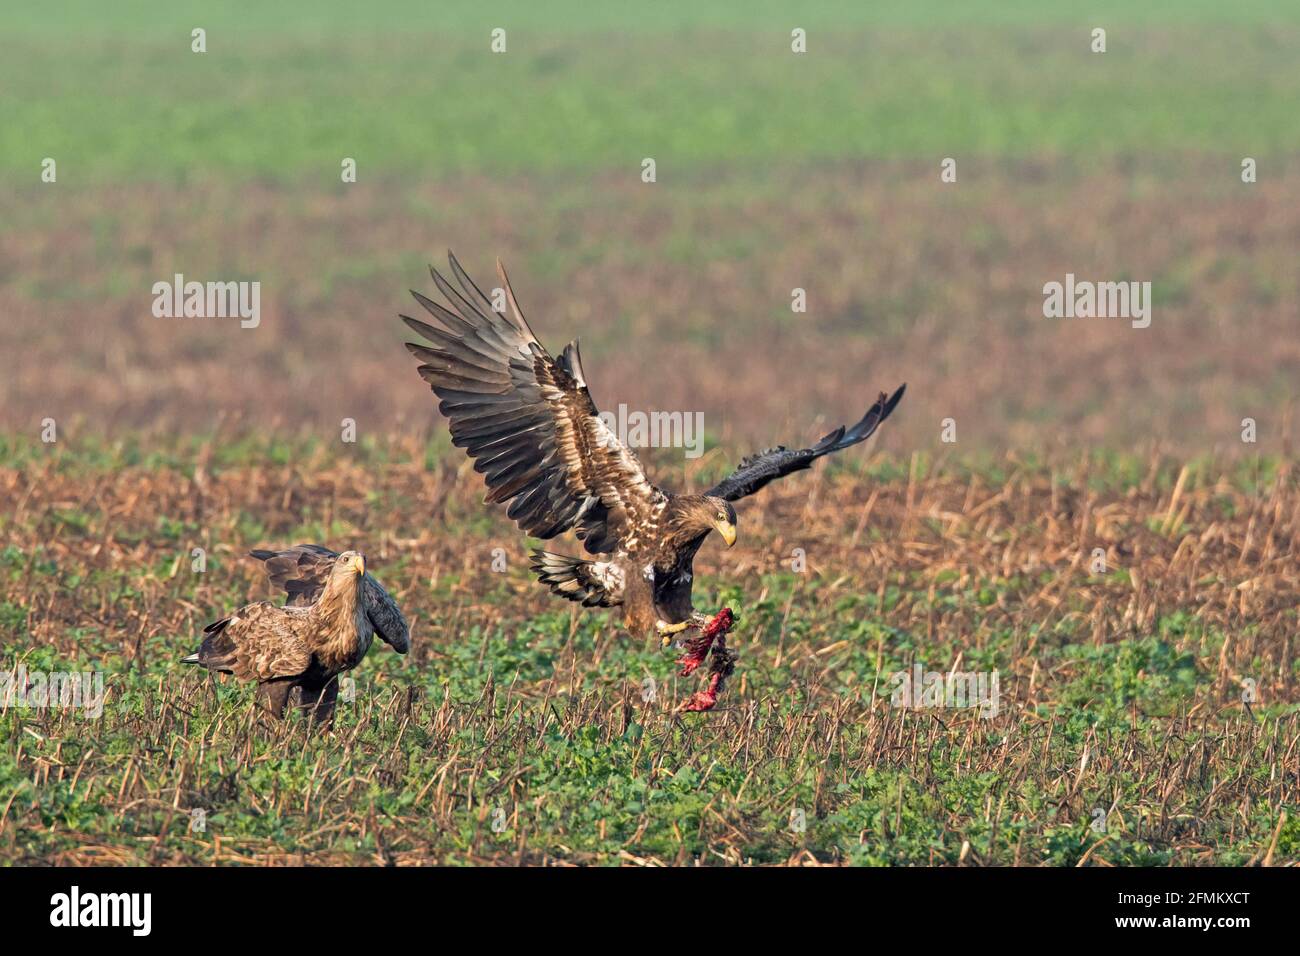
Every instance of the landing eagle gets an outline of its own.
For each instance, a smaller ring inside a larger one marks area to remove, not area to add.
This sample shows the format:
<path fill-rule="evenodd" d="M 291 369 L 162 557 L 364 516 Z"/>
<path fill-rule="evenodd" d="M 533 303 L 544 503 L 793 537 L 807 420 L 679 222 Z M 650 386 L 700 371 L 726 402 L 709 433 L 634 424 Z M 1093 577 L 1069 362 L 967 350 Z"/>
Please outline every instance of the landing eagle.
<path fill-rule="evenodd" d="M 887 395 L 883 392 L 855 425 L 835 429 L 809 448 L 794 449 L 778 446 L 744 458 L 732 474 L 701 494 L 672 494 L 650 483 L 637 457 L 603 422 L 590 395 L 576 339 L 554 358 L 540 343 L 522 313 L 501 262 L 496 263 L 508 311 L 499 311 L 449 252 L 450 271 L 459 288 L 431 266 L 430 273 L 449 308 L 413 290 L 412 295 L 440 326 L 403 315 L 405 324 L 432 345 L 407 343 L 408 350 L 422 362 L 418 371 L 440 399 L 439 409 L 449 421 L 453 444 L 466 450 L 487 483 L 486 503 L 509 503 L 507 514 L 529 535 L 546 540 L 572 529 L 592 558 L 573 557 L 542 550 L 533 551 L 533 571 L 555 594 L 587 606 L 622 607 L 625 626 L 634 633 L 672 634 L 705 621 L 692 606 L 692 560 L 708 535 L 715 530 L 730 547 L 737 540 L 735 503 L 779 478 L 810 467 L 816 459 L 867 440 L 898 405 L 906 385 Z"/>

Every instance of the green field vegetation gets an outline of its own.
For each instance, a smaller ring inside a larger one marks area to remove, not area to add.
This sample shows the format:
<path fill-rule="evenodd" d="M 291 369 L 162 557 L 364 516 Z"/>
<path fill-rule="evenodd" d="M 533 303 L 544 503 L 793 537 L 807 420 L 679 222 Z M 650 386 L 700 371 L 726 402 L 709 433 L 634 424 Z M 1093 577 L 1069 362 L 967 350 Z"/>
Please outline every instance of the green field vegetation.
<path fill-rule="evenodd" d="M 611 619 L 555 602 L 528 579 L 519 535 L 477 504 L 477 483 L 440 449 L 388 443 L 345 453 L 271 442 L 219 450 L 7 449 L 18 467 L 0 471 L 0 493 L 17 506 L 0 522 L 0 632 L 4 669 L 105 671 L 104 717 L 13 708 L 0 716 L 0 854 L 3 862 L 382 863 L 556 862 L 621 863 L 1275 864 L 1300 860 L 1300 804 L 1296 804 L 1300 709 L 1290 702 L 1299 673 L 1293 654 L 1297 485 L 1283 462 L 1193 463 L 1180 481 L 1178 463 L 1101 457 L 1060 467 L 1010 459 L 938 466 L 881 459 L 773 487 L 742 510 L 738 549 L 701 554 L 699 607 L 735 606 L 742 667 L 714 713 L 674 714 L 696 683 L 675 678 L 671 657 L 622 633 Z M 244 550 L 303 538 L 362 545 L 413 621 L 413 651 L 403 659 L 378 644 L 355 674 L 358 691 L 330 734 L 312 735 L 301 720 L 273 729 L 257 720 L 249 687 L 215 681 L 177 664 L 207 620 L 270 591 Z M 1000 672 L 999 714 L 891 707 L 889 675 L 918 663 L 927 669 Z M 1086 565 L 1089 546 L 1106 548 L 1112 565 L 1100 575 Z M 795 545 L 807 548 L 809 573 L 793 573 L 786 557 Z M 210 551 L 205 573 L 190 572 L 193 545 Z M 510 555 L 506 575 L 488 570 L 495 547 Z M 192 809 L 206 812 L 206 830 L 191 832 Z M 1242 705 L 1245 677 L 1254 679 L 1255 704 Z"/>
<path fill-rule="evenodd" d="M 678 182 L 700 168 L 722 177 L 739 168 L 857 157 L 1069 156 L 1085 163 L 1116 155 L 1203 152 L 1226 156 L 1294 153 L 1300 141 L 1293 114 L 1300 92 L 1300 18 L 1289 4 L 1233 5 L 1230 20 L 1221 5 L 1191 4 L 1093 5 L 1085 17 L 1068 4 L 849 4 L 799 9 L 663 4 L 600 12 L 578 3 L 439 11 L 422 4 L 358 5 L 335 3 L 253 10 L 82 4 L 62 16 L 46 5 L 16 13 L 0 63 L 0 88 L 6 120 L 0 131 L 0 172 L 36 182 L 42 157 L 56 157 L 66 187 L 122 181 L 200 181 L 259 178 L 337 186 L 341 157 L 356 157 L 363 176 L 441 177 L 469 173 L 508 175 L 621 168 L 634 177 L 644 156 L 658 160 L 661 183 Z M 1108 53 L 1095 56 L 1088 47 L 1092 26 L 1108 28 Z M 790 28 L 810 30 L 809 54 L 790 54 Z M 188 31 L 196 25 L 208 30 L 208 53 L 191 54 Z M 489 31 L 507 28 L 507 54 L 489 52 Z"/>

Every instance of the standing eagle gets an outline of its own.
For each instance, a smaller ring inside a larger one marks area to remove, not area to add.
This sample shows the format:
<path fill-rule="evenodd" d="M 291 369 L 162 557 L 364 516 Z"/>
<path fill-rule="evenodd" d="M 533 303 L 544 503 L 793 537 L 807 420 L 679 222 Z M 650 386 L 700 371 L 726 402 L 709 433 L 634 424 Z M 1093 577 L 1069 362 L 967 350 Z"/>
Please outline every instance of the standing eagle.
<path fill-rule="evenodd" d="M 206 636 L 198 652 L 181 660 L 244 680 L 258 681 L 258 703 L 278 718 L 290 703 L 312 713 L 321 725 L 331 720 L 338 691 L 338 674 L 354 668 L 364 657 L 376 632 L 400 654 L 409 649 L 409 629 L 400 611 L 382 586 L 366 572 L 364 556 L 353 550 L 338 554 L 318 545 L 302 545 L 282 551 L 253 551 L 252 556 L 264 561 L 271 580 L 290 596 L 283 608 L 266 601 L 251 604 L 205 628 Z"/>
<path fill-rule="evenodd" d="M 465 449 L 488 485 L 487 503 L 509 503 L 507 513 L 527 534 L 545 540 L 572 529 L 592 558 L 572 557 L 542 550 L 534 551 L 532 569 L 555 594 L 587 606 L 622 607 L 625 626 L 634 633 L 656 632 L 665 639 L 691 626 L 710 631 L 692 606 L 692 560 L 710 532 L 716 531 L 730 548 L 737 538 L 734 503 L 789 473 L 809 468 L 816 459 L 866 440 L 897 406 L 906 386 L 880 396 L 854 426 L 837 428 L 811 447 L 795 450 L 780 446 L 746 457 L 732 474 L 702 494 L 673 494 L 651 484 L 635 455 L 602 420 L 590 395 L 576 339 L 555 358 L 540 344 L 520 309 L 500 261 L 497 267 L 508 311 L 498 311 L 449 252 L 449 265 L 459 290 L 432 266 L 430 272 L 450 309 L 413 290 L 413 296 L 441 327 L 403 315 L 403 322 L 432 345 L 407 343 L 408 350 L 423 363 L 418 371 L 440 400 L 439 409 L 449 421 L 453 444 Z"/>

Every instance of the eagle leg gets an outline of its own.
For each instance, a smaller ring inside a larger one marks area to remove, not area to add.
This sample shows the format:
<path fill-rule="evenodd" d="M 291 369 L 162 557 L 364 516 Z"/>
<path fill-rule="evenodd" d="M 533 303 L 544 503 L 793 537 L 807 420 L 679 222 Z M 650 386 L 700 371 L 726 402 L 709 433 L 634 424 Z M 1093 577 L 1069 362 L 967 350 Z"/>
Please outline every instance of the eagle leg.
<path fill-rule="evenodd" d="M 690 619 L 673 624 L 669 624 L 662 620 L 657 620 L 655 626 L 656 631 L 660 636 L 662 647 L 667 648 L 672 642 L 672 636 L 683 631 L 688 628 L 693 627 L 698 627 L 699 625 L 691 619 Z"/>
<path fill-rule="evenodd" d="M 334 676 L 323 680 L 304 677 L 266 681 L 258 685 L 256 697 L 258 705 L 273 718 L 282 719 L 288 707 L 298 708 L 306 717 L 313 720 L 318 727 L 328 726 L 332 720 L 338 691 L 338 678 Z"/>
<path fill-rule="evenodd" d="M 666 648 L 673 643 L 672 636 L 688 629 L 697 629 L 702 630 L 709 625 L 710 619 L 700 612 L 692 610 L 687 619 L 673 624 L 669 624 L 661 619 L 655 623 L 656 632 L 661 636 L 661 647 Z"/>
<path fill-rule="evenodd" d="M 331 725 L 338 693 L 339 684 L 337 675 L 332 675 L 322 682 L 318 679 L 304 679 L 297 687 L 297 693 L 290 698 L 299 708 L 305 717 L 312 720 L 318 728 L 325 728 Z"/>
<path fill-rule="evenodd" d="M 290 680 L 280 679 L 260 683 L 257 688 L 256 697 L 257 704 L 272 717 L 282 718 L 291 693 L 295 686 Z"/>

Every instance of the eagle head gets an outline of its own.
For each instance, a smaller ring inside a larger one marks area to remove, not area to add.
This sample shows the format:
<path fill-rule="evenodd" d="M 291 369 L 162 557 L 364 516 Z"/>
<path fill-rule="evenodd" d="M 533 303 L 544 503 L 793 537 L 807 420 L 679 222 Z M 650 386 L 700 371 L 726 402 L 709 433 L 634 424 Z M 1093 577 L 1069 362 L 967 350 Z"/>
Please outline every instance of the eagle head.
<path fill-rule="evenodd" d="M 334 572 L 341 577 L 352 575 L 359 577 L 365 575 L 365 556 L 356 551 L 345 551 L 337 557 Z"/>
<path fill-rule="evenodd" d="M 722 498 L 714 496 L 688 496 L 682 495 L 675 499 L 678 504 L 678 512 L 675 523 L 687 539 L 717 530 L 729 548 L 736 542 L 736 513 L 731 503 Z"/>
<path fill-rule="evenodd" d="M 704 499 L 714 510 L 712 517 L 712 524 L 714 528 L 722 536 L 728 547 L 734 546 L 737 537 L 736 526 L 737 519 L 735 509 L 731 503 L 721 498 L 710 496 Z"/>

